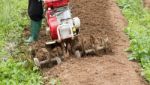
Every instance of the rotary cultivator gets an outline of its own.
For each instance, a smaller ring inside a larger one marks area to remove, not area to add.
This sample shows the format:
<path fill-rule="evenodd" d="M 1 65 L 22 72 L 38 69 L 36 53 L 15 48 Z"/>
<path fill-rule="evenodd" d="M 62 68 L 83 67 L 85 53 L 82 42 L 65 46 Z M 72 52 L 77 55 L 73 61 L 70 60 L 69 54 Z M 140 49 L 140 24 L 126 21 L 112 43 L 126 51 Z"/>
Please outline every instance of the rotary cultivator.
<path fill-rule="evenodd" d="M 40 51 L 39 52 L 43 51 L 45 55 L 44 54 L 45 59 L 43 60 L 38 59 L 38 58 L 35 54 L 34 59 L 34 61 L 36 65 L 40 67 L 45 64 L 56 63 L 56 64 L 60 64 L 65 57 L 74 56 L 78 58 L 80 58 L 83 56 L 90 54 L 95 54 L 99 55 L 99 51 L 107 51 L 108 47 L 108 37 L 104 39 L 102 38 L 95 38 L 95 36 L 90 35 L 90 37 L 88 37 L 88 40 L 83 38 L 82 37 L 80 34 L 80 19 L 77 17 L 72 18 L 71 10 L 69 4 L 69 0 L 43 0 L 45 11 L 46 25 L 47 23 L 46 31 L 46 35 L 49 36 L 50 40 L 51 41 L 45 42 L 45 44 L 46 48 L 44 48 Z"/>

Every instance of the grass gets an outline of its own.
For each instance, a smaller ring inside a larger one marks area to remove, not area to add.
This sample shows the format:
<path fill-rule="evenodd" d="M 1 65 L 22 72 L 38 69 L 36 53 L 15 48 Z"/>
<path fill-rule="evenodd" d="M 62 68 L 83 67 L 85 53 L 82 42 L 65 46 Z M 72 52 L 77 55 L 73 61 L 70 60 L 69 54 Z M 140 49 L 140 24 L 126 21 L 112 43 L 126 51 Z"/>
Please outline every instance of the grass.
<path fill-rule="evenodd" d="M 122 11 L 124 15 L 128 21 L 129 23 L 128 22 L 128 26 L 125 30 L 125 34 L 126 32 L 129 36 L 130 40 L 130 46 L 128 50 L 128 51 L 132 51 L 132 55 L 129 56 L 129 60 L 135 60 L 139 61 L 139 62 L 141 65 L 143 69 L 142 75 L 145 76 L 146 80 L 148 80 L 150 83 L 150 23 L 149 25 L 150 19 L 150 12 L 144 8 L 143 9 L 142 0 L 118 0 L 118 3 L 119 5 L 122 9 Z"/>
<path fill-rule="evenodd" d="M 7 54 L 8 53 L 5 53 L 3 48 L 5 48 L 7 42 L 11 42 L 9 43 L 13 42 L 18 43 L 19 38 L 21 35 L 22 29 L 23 31 L 22 27 L 27 24 L 28 21 L 26 16 L 25 18 L 22 14 L 24 11 L 26 7 L 27 9 L 27 1 L 23 0 L 20 1 L 14 0 L 15 1 L 11 0 L 7 1 L 5 0 L 1 0 L 0 3 L 0 9 L 1 7 L 0 11 L 1 15 L 0 13 L 0 40 L 1 38 L 0 43 L 0 49 L 3 49 L 1 50 L 0 51 L 0 57 L 1 57 Z"/>
<path fill-rule="evenodd" d="M 23 54 L 16 54 L 21 51 L 17 47 L 17 46 L 22 39 L 21 40 L 21 35 L 24 27 L 29 23 L 26 11 L 27 13 L 27 8 L 28 0 L 8 0 L 10 1 L 5 0 L 1 0 L 0 3 L 0 41 L 0 69 L 0 85 L 38 85 L 42 84 L 42 79 L 40 73 L 37 69 L 37 68 L 32 65 L 28 66 L 27 65 L 33 62 L 29 62 L 26 60 L 22 60 L 22 57 L 28 57 Z M 18 58 L 14 59 L 14 56 Z"/>

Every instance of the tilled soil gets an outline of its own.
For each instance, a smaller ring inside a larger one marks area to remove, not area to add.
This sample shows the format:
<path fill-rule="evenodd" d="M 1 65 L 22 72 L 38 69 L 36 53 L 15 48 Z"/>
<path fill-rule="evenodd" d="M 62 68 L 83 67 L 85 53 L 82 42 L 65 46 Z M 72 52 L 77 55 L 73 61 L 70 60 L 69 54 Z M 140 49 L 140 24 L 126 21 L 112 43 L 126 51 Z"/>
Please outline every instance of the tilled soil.
<path fill-rule="evenodd" d="M 150 9 L 150 0 L 143 0 L 143 4 L 145 7 Z"/>
<path fill-rule="evenodd" d="M 129 47 L 129 42 L 127 37 L 124 33 L 123 31 L 127 23 L 120 11 L 120 10 L 113 0 L 71 0 L 71 5 L 73 5 L 73 9 L 72 9 L 74 16 L 78 16 L 81 20 L 82 24 L 81 25 L 81 33 L 80 33 L 83 38 L 87 38 L 90 34 L 96 37 L 104 37 L 108 36 L 110 45 L 112 52 L 111 52 L 100 57 L 101 56 L 87 56 L 84 58 L 76 59 L 78 58 L 71 58 L 67 60 L 61 64 L 53 67 L 54 68 L 46 68 L 42 70 L 43 72 L 43 76 L 45 81 L 45 85 L 50 85 L 49 82 L 52 78 L 60 79 L 62 85 L 147 85 L 143 79 L 140 75 L 140 69 L 137 63 L 129 61 L 127 57 L 128 55 L 124 50 Z M 45 37 L 45 34 L 41 32 L 39 41 L 36 43 L 38 48 L 39 45 L 41 49 L 42 45 L 43 47 L 45 46 L 40 44 L 46 41 L 47 37 Z"/>

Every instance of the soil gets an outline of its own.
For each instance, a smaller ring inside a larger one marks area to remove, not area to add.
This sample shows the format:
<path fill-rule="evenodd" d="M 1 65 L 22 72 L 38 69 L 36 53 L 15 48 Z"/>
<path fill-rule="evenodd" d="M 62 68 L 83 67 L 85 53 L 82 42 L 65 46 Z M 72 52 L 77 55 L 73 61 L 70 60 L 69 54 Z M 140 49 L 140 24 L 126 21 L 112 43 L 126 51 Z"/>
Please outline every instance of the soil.
<path fill-rule="evenodd" d="M 150 0 L 143 0 L 143 3 L 146 8 L 150 8 Z"/>
<path fill-rule="evenodd" d="M 141 69 L 140 71 L 139 65 L 135 62 L 129 61 L 127 57 L 128 57 L 128 55 L 125 51 L 129 46 L 129 42 L 128 37 L 124 34 L 123 29 L 127 26 L 127 22 L 123 16 L 120 10 L 116 4 L 115 1 L 111 0 L 71 0 L 71 5 L 73 6 L 72 11 L 74 16 L 78 16 L 81 20 L 82 24 L 81 25 L 81 33 L 80 33 L 83 38 L 88 39 L 89 35 L 93 35 L 95 37 L 99 38 L 103 37 L 108 37 L 109 41 L 110 47 L 113 51 L 101 56 L 86 56 L 83 58 L 78 59 L 72 57 L 64 61 L 62 64 L 54 66 L 53 68 L 46 68 L 42 69 L 45 85 L 49 85 L 50 80 L 56 78 L 56 79 L 60 79 L 61 83 L 61 85 L 148 85 L 145 81 L 140 75 Z M 42 44 L 50 38 L 45 35 L 45 31 L 42 30 L 40 33 L 40 37 L 38 42 L 34 43 L 35 48 L 40 49 L 44 48 L 44 44 Z"/>

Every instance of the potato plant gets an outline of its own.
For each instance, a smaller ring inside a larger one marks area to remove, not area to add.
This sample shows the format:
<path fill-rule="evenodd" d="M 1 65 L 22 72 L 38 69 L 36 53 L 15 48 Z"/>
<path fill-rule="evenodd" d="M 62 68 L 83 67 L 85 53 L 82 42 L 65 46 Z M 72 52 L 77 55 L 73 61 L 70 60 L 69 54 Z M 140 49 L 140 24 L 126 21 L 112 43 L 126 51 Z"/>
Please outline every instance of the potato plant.
<path fill-rule="evenodd" d="M 150 12 L 144 8 L 142 4 L 142 0 L 118 0 L 118 3 L 119 5 L 122 9 L 123 13 L 127 19 L 129 23 L 128 22 L 128 26 L 125 30 L 125 32 L 129 35 L 130 41 L 130 46 L 128 50 L 128 51 L 132 51 L 132 55 L 130 57 L 129 55 L 129 60 L 133 60 L 134 59 L 140 62 L 141 65 L 143 69 L 143 73 L 142 73 L 149 82 L 150 80 L 150 23 L 149 25 L 150 19 Z"/>

